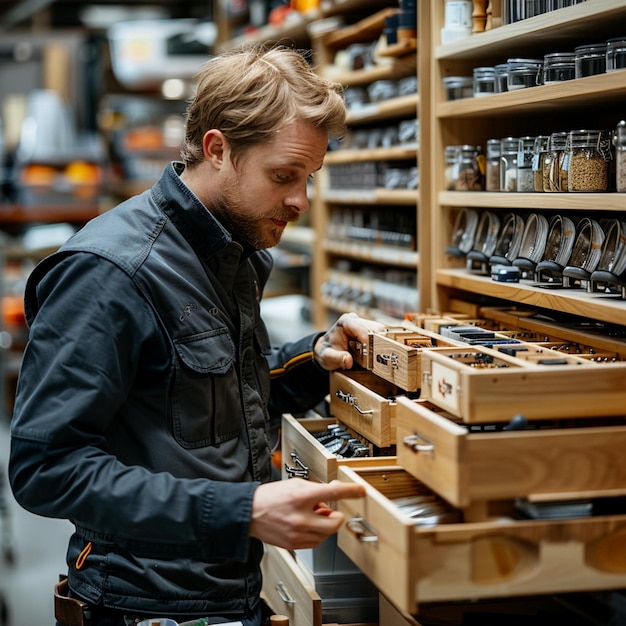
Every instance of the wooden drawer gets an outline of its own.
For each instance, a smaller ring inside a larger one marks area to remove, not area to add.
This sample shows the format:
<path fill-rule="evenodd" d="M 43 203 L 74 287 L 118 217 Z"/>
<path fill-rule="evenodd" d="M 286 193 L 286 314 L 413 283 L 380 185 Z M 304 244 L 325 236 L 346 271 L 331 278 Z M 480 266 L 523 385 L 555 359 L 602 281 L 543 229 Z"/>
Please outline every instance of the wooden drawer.
<path fill-rule="evenodd" d="M 296 475 L 306 479 L 327 483 L 336 478 L 338 465 L 346 463 L 350 464 L 385 465 L 391 462 L 395 463 L 395 457 L 368 457 L 352 459 L 340 458 L 330 452 L 311 434 L 326 430 L 329 425 L 337 424 L 338 420 L 334 418 L 308 418 L 299 420 L 290 415 L 283 415 L 282 419 L 281 440 L 282 458 L 283 462 L 281 475 L 283 479 Z"/>
<path fill-rule="evenodd" d="M 351 612 L 347 610 L 343 612 L 339 609 L 334 608 L 333 600 L 323 600 L 316 590 L 315 585 L 301 568 L 290 552 L 282 548 L 266 545 L 264 556 L 261 563 L 263 577 L 262 598 L 274 613 L 289 616 L 290 626 L 322 626 L 325 622 L 333 621 L 328 626 L 338 623 L 332 617 L 339 619 L 343 616 L 349 616 Z M 348 609 L 349 598 L 345 598 L 338 603 Z M 338 622 L 347 626 L 358 626 L 360 625 L 344 622 Z M 362 624 L 360 626 L 378 626 L 376 623 Z M 357 604 L 362 601 L 357 598 L 353 601 Z M 325 611 L 325 602 L 331 607 Z M 329 619 L 324 619 L 325 613 Z"/>
<path fill-rule="evenodd" d="M 331 413 L 335 417 L 378 447 L 385 448 L 396 444 L 395 415 L 395 397 L 400 391 L 398 387 L 368 371 L 362 370 L 343 372 L 330 372 L 330 405 Z"/>
<path fill-rule="evenodd" d="M 422 383 L 420 398 L 426 399 L 470 423 L 509 422 L 514 415 L 521 413 L 529 420 L 617 415 L 623 415 L 626 405 L 626 366 L 623 362 L 609 363 L 598 363 L 531 344 L 517 344 L 496 349 L 477 346 L 463 348 L 440 348 L 421 351 Z"/>
<path fill-rule="evenodd" d="M 384 333 L 376 333 L 372 334 L 371 361 L 371 370 L 377 375 L 406 391 L 413 392 L 418 390 L 421 385 L 421 365 L 420 354 L 435 346 L 442 347 L 451 347 L 460 344 L 449 341 L 438 335 L 426 331 L 398 330 L 391 330 Z"/>
<path fill-rule="evenodd" d="M 397 450 L 397 463 L 457 507 L 466 507 L 479 501 L 534 496 L 551 499 L 614 495 L 626 491 L 626 424 L 579 427 L 543 428 L 522 431 L 506 430 L 476 432 L 452 420 L 449 415 L 423 402 L 400 397 L 397 401 L 396 418 L 398 443 Z"/>
<path fill-rule="evenodd" d="M 420 603 L 506 597 L 621 588 L 626 585 L 626 515 L 550 520 L 517 520 L 502 518 L 476 523 L 461 522 L 431 526 L 417 525 L 389 499 L 421 493 L 425 487 L 402 468 L 354 468 L 342 466 L 337 469 L 339 480 L 363 484 L 367 493 L 365 499 L 338 501 L 338 507 L 346 516 L 346 523 L 338 533 L 338 545 L 390 600 L 401 612 L 416 615 Z"/>
<path fill-rule="evenodd" d="M 322 626 L 322 605 L 320 596 L 309 583 L 289 551 L 275 546 L 266 545 L 264 556 L 261 563 L 263 578 L 262 597 L 274 613 L 289 616 L 290 626 Z"/>

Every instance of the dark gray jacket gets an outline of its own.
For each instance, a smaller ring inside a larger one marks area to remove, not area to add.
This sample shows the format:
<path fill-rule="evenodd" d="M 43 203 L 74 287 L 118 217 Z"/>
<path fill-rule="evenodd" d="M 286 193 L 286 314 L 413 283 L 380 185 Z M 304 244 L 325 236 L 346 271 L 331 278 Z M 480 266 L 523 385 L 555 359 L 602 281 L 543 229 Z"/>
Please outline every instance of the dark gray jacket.
<path fill-rule="evenodd" d="M 202 614 L 239 612 L 258 601 L 262 544 L 248 537 L 252 496 L 258 484 L 271 479 L 270 429 L 284 411 L 299 412 L 318 403 L 328 391 L 328 375 L 312 361 L 313 335 L 279 349 L 271 347 L 258 305 L 271 268 L 270 254 L 246 249 L 235 242 L 177 176 L 181 164 L 171 164 L 152 189 L 93 220 L 31 273 L 25 296 L 31 338 L 25 352 L 12 423 L 10 481 L 18 502 L 36 514 L 70 519 L 76 528 L 68 549 L 69 582 L 74 593 L 93 604 L 155 614 Z"/>

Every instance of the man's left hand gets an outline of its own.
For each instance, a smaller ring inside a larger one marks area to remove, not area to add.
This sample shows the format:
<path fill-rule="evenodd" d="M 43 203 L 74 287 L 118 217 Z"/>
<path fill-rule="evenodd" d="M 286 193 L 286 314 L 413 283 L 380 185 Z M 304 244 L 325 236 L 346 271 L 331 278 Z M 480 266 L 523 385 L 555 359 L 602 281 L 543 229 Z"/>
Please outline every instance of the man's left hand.
<path fill-rule="evenodd" d="M 351 369 L 353 365 L 353 358 L 348 349 L 350 341 L 356 341 L 362 344 L 367 344 L 369 335 L 373 332 L 382 332 L 386 326 L 378 322 L 362 318 L 354 313 L 347 313 L 342 315 L 328 331 L 317 340 L 314 350 L 314 357 L 317 363 L 325 369 L 331 371 L 343 369 Z"/>

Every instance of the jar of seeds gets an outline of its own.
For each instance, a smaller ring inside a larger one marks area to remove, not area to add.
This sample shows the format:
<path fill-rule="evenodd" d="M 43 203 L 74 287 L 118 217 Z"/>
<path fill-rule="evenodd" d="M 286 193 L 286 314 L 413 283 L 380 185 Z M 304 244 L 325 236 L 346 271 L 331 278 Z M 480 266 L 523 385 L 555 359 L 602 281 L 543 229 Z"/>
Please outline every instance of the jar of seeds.
<path fill-rule="evenodd" d="M 611 158 L 611 132 L 605 131 L 573 130 L 568 134 L 567 147 L 568 192 L 600 192 L 607 191 L 609 187 L 609 162 Z"/>
<path fill-rule="evenodd" d="M 620 193 L 626 193 L 626 121 L 622 120 L 617 125 L 613 140 L 615 151 L 616 179 L 616 191 Z"/>

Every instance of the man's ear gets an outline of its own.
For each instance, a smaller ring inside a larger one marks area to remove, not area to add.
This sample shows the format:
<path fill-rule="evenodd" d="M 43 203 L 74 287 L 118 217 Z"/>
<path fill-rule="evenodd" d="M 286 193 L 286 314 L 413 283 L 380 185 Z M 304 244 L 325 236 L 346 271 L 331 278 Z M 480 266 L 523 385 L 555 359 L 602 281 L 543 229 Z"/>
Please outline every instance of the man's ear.
<path fill-rule="evenodd" d="M 211 129 L 204 134 L 203 141 L 203 150 L 206 161 L 211 162 L 216 168 L 220 169 L 224 161 L 227 150 L 227 141 L 222 132 L 216 129 Z"/>

